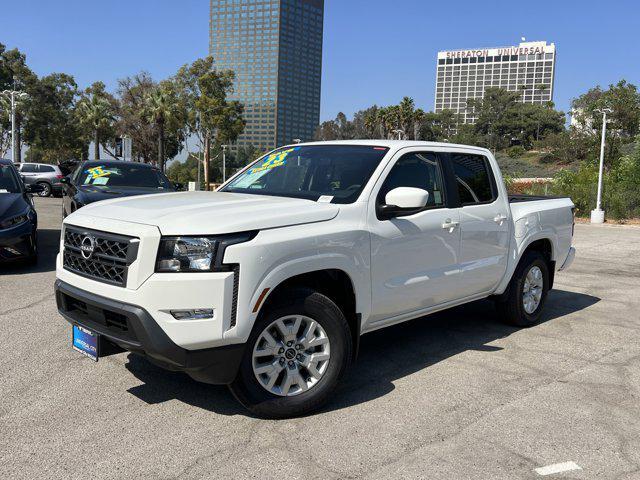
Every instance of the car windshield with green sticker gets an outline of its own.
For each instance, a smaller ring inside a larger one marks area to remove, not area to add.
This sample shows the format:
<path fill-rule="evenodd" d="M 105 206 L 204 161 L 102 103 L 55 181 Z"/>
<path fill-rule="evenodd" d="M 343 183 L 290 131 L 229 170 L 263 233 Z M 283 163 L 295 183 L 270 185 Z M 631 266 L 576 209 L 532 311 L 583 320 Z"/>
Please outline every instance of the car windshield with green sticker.
<path fill-rule="evenodd" d="M 291 197 L 315 200 L 320 199 L 334 203 L 351 203 L 355 201 L 378 165 L 387 152 L 388 148 L 357 145 L 303 145 L 279 149 L 259 159 L 247 168 L 220 191 L 265 195 Z"/>
<path fill-rule="evenodd" d="M 174 188 L 169 180 L 157 169 L 149 166 L 136 163 L 106 163 L 96 164 L 90 164 L 84 167 L 80 174 L 78 181 L 78 185 L 85 185 L 111 187 L 129 187 L 173 190 Z"/>

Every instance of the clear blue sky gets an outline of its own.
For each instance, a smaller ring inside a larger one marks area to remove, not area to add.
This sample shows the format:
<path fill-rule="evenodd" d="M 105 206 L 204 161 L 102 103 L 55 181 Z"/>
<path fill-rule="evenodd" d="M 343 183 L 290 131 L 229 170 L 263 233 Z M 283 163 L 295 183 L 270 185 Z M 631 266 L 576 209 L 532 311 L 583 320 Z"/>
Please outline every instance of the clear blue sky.
<path fill-rule="evenodd" d="M 325 36 L 321 119 L 333 118 L 339 110 L 349 114 L 375 103 L 382 105 L 398 102 L 404 95 L 412 96 L 420 108 L 433 109 L 435 59 L 437 50 L 499 46 L 517 44 L 521 36 L 555 43 L 558 50 L 555 99 L 558 108 L 567 110 L 571 99 L 597 84 L 606 85 L 622 78 L 640 85 L 640 2 L 636 0 L 611 0 L 607 2 L 588 0 L 487 1 L 375 0 L 325 0 Z M 181 65 L 207 54 L 209 0 L 109 0 L 100 2 L 83 0 L 27 0 L 15 2 L 3 1 L 0 41 L 10 48 L 17 47 L 27 54 L 29 64 L 39 75 L 62 71 L 73 75 L 82 88 L 99 79 L 114 89 L 117 79 L 145 69 L 158 79 L 171 75 Z"/>

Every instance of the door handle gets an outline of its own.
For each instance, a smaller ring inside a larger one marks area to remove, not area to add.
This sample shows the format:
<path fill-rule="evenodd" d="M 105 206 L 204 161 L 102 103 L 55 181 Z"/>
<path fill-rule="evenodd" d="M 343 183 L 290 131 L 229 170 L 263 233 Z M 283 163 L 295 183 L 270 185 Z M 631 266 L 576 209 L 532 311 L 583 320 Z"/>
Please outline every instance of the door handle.
<path fill-rule="evenodd" d="M 494 222 L 495 222 L 501 225 L 508 218 L 507 216 L 502 214 L 499 214 L 494 217 Z"/>
<path fill-rule="evenodd" d="M 442 226 L 443 229 L 447 229 L 450 234 L 456 227 L 460 226 L 458 221 L 453 221 L 450 219 L 446 219 Z"/>

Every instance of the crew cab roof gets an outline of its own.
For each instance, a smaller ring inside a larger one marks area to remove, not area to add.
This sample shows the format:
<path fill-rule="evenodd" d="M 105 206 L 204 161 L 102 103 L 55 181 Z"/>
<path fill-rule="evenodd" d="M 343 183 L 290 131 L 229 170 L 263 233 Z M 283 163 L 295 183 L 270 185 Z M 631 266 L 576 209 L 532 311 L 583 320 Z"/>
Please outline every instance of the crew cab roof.
<path fill-rule="evenodd" d="M 308 142 L 288 145 L 288 147 L 319 145 L 360 145 L 376 147 L 385 147 L 395 151 L 403 148 L 414 147 L 419 147 L 423 146 L 429 148 L 437 147 L 451 149 L 474 149 L 486 153 L 490 153 L 489 150 L 481 147 L 443 142 L 419 141 L 407 140 L 364 139 L 366 140 L 338 140 L 326 141 Z"/>

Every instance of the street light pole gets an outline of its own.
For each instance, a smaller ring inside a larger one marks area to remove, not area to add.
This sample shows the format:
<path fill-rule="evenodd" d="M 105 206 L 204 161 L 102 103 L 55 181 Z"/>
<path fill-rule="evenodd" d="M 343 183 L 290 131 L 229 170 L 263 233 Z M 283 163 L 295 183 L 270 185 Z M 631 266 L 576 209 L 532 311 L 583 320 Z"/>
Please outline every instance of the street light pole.
<path fill-rule="evenodd" d="M 11 113 L 11 142 L 12 162 L 16 163 L 15 162 L 17 155 L 15 138 L 16 136 L 16 99 L 25 99 L 28 95 L 23 92 L 15 90 L 5 90 L 1 93 L 4 95 L 10 97 Z"/>
<path fill-rule="evenodd" d="M 227 145 L 222 145 L 223 153 L 223 169 L 222 167 L 223 173 L 222 171 L 223 177 L 223 183 L 227 182 L 226 181 L 226 151 Z"/>
<path fill-rule="evenodd" d="M 16 156 L 15 141 L 15 132 L 16 134 L 15 127 L 15 93 L 13 90 L 11 93 L 11 142 L 12 162 L 15 163 Z"/>
<path fill-rule="evenodd" d="M 391 132 L 398 135 L 398 140 L 402 140 L 405 134 L 405 132 L 401 129 L 396 129 Z"/>
<path fill-rule="evenodd" d="M 602 124 L 600 156 L 598 185 L 597 192 L 597 200 L 596 209 L 591 211 L 591 223 L 598 224 L 604 223 L 604 212 L 601 207 L 603 175 L 604 158 L 605 146 L 606 128 L 607 114 L 612 112 L 611 108 L 596 109 L 595 112 L 603 114 Z"/>

